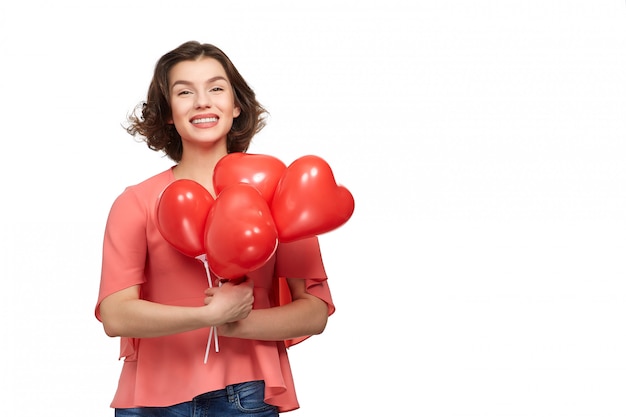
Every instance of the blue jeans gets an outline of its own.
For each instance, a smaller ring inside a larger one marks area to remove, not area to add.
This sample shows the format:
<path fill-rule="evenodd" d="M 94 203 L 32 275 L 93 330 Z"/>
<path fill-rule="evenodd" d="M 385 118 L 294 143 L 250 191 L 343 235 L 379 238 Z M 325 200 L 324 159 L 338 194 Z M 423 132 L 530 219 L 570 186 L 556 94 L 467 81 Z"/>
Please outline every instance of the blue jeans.
<path fill-rule="evenodd" d="M 115 409 L 115 417 L 176 417 L 213 416 L 227 417 L 234 416 L 265 417 L 275 417 L 279 415 L 277 408 L 264 402 L 264 381 L 253 381 L 228 386 L 224 389 L 205 393 L 194 398 L 190 401 L 175 405 L 164 407 L 148 407 Z"/>

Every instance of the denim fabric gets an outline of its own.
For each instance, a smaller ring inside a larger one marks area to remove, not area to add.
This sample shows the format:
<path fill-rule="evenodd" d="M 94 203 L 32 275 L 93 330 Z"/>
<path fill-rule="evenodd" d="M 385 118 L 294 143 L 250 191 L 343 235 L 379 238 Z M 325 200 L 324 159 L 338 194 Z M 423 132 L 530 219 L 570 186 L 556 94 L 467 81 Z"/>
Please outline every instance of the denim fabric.
<path fill-rule="evenodd" d="M 227 386 L 224 390 L 213 391 L 200 395 L 187 402 L 166 407 L 150 407 L 115 409 L 115 417 L 209 417 L 216 416 L 223 417 L 238 416 L 261 417 L 275 417 L 279 415 L 277 408 L 264 402 L 264 381 L 253 381 Z"/>

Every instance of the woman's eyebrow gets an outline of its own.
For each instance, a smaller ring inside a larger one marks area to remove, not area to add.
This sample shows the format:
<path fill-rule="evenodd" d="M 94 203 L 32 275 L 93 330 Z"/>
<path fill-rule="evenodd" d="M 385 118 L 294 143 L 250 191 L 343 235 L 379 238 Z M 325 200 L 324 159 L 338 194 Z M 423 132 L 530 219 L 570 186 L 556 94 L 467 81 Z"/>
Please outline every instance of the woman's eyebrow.
<path fill-rule="evenodd" d="M 192 82 L 184 80 L 177 80 L 171 85 L 171 89 L 177 85 L 189 85 L 193 84 Z M 219 75 L 221 76 L 216 76 L 208 79 L 207 81 L 206 79 L 206 83 L 211 83 L 216 81 L 219 80 L 227 81 L 226 77 Z"/>

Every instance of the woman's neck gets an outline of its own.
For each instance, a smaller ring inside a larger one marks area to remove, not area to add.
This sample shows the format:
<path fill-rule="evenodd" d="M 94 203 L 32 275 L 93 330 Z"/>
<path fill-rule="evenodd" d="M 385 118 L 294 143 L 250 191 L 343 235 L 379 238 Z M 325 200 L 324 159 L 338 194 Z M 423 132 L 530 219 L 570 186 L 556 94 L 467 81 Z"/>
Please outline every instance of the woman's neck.
<path fill-rule="evenodd" d="M 215 194 L 212 181 L 214 168 L 219 160 L 227 154 L 225 147 L 224 149 L 219 151 L 213 150 L 209 152 L 184 152 L 180 161 L 173 169 L 175 179 L 190 179 L 195 181 L 204 186 L 215 198 Z"/>

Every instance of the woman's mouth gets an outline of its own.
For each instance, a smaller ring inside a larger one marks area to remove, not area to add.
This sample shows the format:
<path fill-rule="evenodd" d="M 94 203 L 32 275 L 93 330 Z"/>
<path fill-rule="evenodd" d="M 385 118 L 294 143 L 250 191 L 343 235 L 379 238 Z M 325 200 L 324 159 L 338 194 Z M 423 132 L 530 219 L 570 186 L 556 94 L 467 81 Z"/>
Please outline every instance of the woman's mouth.
<path fill-rule="evenodd" d="M 205 118 L 200 118 L 192 120 L 191 124 L 213 123 L 218 121 L 218 117 L 207 117 Z"/>

